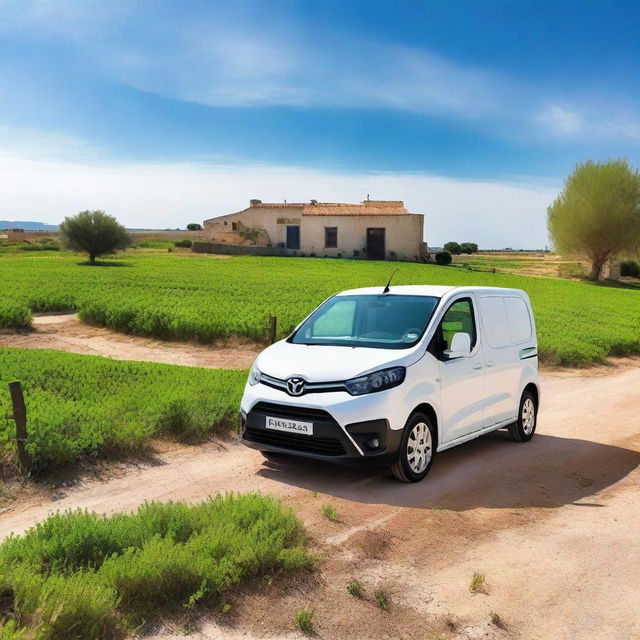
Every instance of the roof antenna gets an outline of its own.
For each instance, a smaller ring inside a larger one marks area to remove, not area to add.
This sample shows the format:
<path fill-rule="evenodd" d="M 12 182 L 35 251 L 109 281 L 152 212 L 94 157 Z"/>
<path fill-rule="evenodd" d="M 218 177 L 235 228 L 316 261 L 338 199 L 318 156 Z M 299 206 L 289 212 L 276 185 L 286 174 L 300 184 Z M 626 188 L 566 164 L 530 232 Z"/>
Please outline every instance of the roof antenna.
<path fill-rule="evenodd" d="M 391 275 L 386 286 L 385 287 L 382 293 L 384 294 L 388 293 L 390 289 L 390 285 L 393 278 L 395 274 L 398 270 L 398 268 L 396 268 Z"/>

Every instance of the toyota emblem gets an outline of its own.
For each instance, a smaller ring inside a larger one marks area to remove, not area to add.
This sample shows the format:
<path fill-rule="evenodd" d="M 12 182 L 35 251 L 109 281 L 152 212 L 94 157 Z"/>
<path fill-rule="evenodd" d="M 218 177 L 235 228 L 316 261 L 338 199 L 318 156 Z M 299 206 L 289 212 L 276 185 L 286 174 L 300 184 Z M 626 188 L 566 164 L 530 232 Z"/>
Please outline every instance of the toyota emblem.
<path fill-rule="evenodd" d="M 299 396 L 303 394 L 304 390 L 305 382 L 303 378 L 297 377 L 288 378 L 286 384 L 288 393 L 293 396 Z"/>

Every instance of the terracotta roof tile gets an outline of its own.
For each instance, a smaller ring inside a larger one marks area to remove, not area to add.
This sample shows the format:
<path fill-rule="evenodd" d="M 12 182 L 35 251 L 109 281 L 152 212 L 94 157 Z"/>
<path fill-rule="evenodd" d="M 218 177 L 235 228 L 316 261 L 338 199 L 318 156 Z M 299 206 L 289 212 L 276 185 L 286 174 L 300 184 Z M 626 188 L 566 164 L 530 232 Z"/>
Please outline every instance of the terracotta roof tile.
<path fill-rule="evenodd" d="M 327 216 L 332 215 L 406 215 L 408 212 L 402 201 L 374 201 L 369 200 L 359 203 L 260 203 L 253 206 L 260 208 L 303 208 L 303 215 Z"/>

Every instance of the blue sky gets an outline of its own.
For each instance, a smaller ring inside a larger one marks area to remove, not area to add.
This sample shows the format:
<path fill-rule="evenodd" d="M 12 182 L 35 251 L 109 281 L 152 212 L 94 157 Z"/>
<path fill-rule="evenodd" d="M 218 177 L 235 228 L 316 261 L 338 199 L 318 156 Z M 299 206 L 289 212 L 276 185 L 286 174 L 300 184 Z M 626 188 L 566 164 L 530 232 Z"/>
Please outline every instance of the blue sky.
<path fill-rule="evenodd" d="M 487 0 L 451 1 L 190 1 L 0 0 L 0 175 L 5 174 L 5 188 L 0 190 L 0 219 L 30 218 L 56 222 L 80 208 L 105 208 L 131 226 L 173 226 L 243 208 L 249 198 L 278 199 L 360 200 L 365 197 L 399 198 L 427 217 L 427 239 L 434 244 L 471 233 L 485 246 L 542 246 L 546 244 L 545 209 L 575 162 L 586 159 L 625 156 L 637 166 L 640 159 L 640 4 L 633 2 Z"/>

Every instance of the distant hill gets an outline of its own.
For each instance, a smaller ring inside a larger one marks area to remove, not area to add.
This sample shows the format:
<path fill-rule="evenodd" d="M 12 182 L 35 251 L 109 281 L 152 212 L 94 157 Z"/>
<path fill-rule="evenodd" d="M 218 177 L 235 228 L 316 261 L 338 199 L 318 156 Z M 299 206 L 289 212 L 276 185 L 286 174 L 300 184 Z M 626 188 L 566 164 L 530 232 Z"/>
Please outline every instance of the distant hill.
<path fill-rule="evenodd" d="M 10 221 L 0 220 L 0 229 L 5 229 L 18 228 L 23 229 L 26 231 L 53 230 L 53 231 L 58 230 L 58 226 L 34 221 Z"/>

